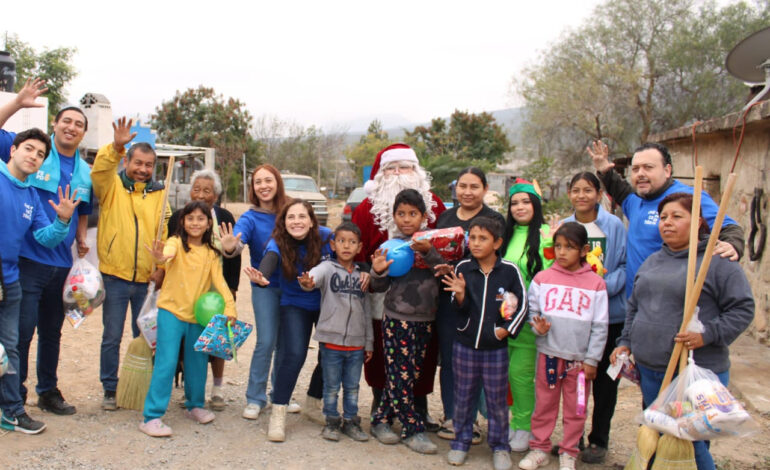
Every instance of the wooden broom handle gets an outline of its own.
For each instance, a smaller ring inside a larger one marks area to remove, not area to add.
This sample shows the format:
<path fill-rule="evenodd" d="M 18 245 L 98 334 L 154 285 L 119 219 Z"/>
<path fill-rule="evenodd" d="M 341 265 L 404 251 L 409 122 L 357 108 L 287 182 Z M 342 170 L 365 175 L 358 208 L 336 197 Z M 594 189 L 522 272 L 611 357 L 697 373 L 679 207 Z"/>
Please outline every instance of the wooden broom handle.
<path fill-rule="evenodd" d="M 736 178 L 735 173 L 730 173 L 726 186 L 704 255 L 694 286 L 686 303 L 688 309 L 684 312 L 682 326 L 679 332 L 683 332 L 693 315 L 699 297 L 710 265 L 713 253 L 724 219 Z M 661 390 L 671 382 L 675 367 L 683 348 L 682 343 L 675 343 L 674 350 L 668 365 Z"/>
<path fill-rule="evenodd" d="M 169 191 L 175 160 L 175 156 L 171 155 L 169 158 L 164 186 L 162 204 L 161 204 L 157 231 L 155 240 L 158 241 L 161 239 L 164 226 L 164 222 L 166 210 L 166 206 L 168 201 Z M 155 270 L 156 266 L 154 261 L 152 264 L 151 272 Z"/>
<path fill-rule="evenodd" d="M 689 238 L 689 247 L 685 291 L 685 302 L 683 306 L 683 312 L 688 311 L 688 302 L 693 285 L 696 268 L 697 255 L 698 233 L 699 224 L 691 223 Z M 703 169 L 700 165 L 695 168 L 695 174 L 693 196 L 693 202 L 691 210 L 691 214 L 700 214 Z M 672 353 L 666 370 L 673 370 L 677 362 L 681 362 L 678 355 Z M 670 383 L 671 377 L 663 381 L 660 389 L 659 394 L 663 392 Z M 680 327 L 680 331 L 685 329 L 687 324 L 684 319 L 683 314 L 683 322 Z"/>

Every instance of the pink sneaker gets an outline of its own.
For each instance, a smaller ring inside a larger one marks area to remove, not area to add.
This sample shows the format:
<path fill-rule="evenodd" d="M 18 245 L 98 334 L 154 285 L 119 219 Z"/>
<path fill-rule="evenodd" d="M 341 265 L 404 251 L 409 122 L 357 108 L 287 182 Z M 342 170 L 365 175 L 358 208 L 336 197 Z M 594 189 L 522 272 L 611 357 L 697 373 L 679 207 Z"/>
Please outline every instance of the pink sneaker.
<path fill-rule="evenodd" d="M 172 429 L 161 421 L 161 419 L 157 418 L 146 422 L 142 422 L 139 426 L 140 431 L 152 437 L 168 437 L 172 435 Z"/>
<path fill-rule="evenodd" d="M 215 414 L 212 412 L 202 408 L 193 408 L 192 410 L 188 410 L 185 412 L 185 416 L 192 420 L 196 421 L 200 424 L 207 424 L 215 419 Z"/>

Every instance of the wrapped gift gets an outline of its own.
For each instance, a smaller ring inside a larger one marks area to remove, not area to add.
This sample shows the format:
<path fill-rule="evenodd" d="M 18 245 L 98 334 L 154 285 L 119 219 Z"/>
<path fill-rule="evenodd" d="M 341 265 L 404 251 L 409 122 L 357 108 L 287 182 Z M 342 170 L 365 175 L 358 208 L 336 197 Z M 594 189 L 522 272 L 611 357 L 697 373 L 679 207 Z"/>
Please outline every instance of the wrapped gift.
<path fill-rule="evenodd" d="M 465 233 L 461 227 L 450 227 L 419 232 L 415 233 L 412 238 L 414 240 L 422 240 L 426 239 L 430 241 L 432 245 L 447 262 L 456 261 L 462 258 L 466 245 Z M 429 268 L 420 253 L 415 252 L 415 266 L 422 269 Z"/>
<path fill-rule="evenodd" d="M 253 326 L 241 321 L 237 321 L 232 326 L 228 327 L 227 322 L 227 317 L 224 315 L 215 315 L 203 331 L 194 346 L 194 350 L 208 354 L 228 360 L 233 359 L 236 355 L 236 351 L 245 341 L 253 330 Z"/>

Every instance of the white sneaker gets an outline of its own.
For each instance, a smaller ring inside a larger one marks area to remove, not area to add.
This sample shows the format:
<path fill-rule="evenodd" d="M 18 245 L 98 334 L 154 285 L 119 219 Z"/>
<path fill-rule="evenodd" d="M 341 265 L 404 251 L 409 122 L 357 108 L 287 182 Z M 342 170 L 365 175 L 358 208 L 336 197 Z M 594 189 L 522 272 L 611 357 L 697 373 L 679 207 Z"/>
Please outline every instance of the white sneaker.
<path fill-rule="evenodd" d="M 260 405 L 253 403 L 249 403 L 243 411 L 242 416 L 243 418 L 251 420 L 256 420 L 261 412 L 261 408 Z"/>
<path fill-rule="evenodd" d="M 513 452 L 524 452 L 529 450 L 529 442 L 531 438 L 531 432 L 524 430 L 517 430 L 509 434 L 510 438 L 509 440 L 509 444 Z"/>
<path fill-rule="evenodd" d="M 519 468 L 523 470 L 535 470 L 540 467 L 545 466 L 549 463 L 549 456 L 544 452 L 540 450 L 531 450 L 519 463 Z"/>
<path fill-rule="evenodd" d="M 299 413 L 303 410 L 302 409 L 301 405 L 295 401 L 292 400 L 288 406 L 287 407 L 287 412 L 293 414 Z"/>
<path fill-rule="evenodd" d="M 285 439 L 285 422 L 287 407 L 287 405 L 274 405 L 272 407 L 267 436 L 269 441 L 276 442 L 283 442 Z"/>
<path fill-rule="evenodd" d="M 569 455 L 570 454 L 562 453 L 559 457 L 559 470 L 575 470 L 575 466 L 576 458 Z"/>

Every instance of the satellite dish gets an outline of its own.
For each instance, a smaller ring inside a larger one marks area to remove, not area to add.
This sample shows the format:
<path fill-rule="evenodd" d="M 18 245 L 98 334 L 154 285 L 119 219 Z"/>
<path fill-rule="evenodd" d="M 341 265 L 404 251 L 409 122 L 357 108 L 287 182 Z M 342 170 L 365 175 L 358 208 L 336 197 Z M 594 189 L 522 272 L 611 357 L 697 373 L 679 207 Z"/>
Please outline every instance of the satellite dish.
<path fill-rule="evenodd" d="M 770 26 L 754 33 L 741 41 L 731 50 L 726 59 L 726 68 L 730 74 L 743 81 L 753 83 L 764 84 L 763 90 L 750 102 L 744 107 L 744 111 L 756 102 L 770 90 Z"/>

